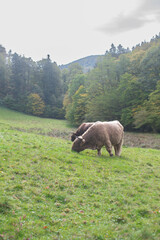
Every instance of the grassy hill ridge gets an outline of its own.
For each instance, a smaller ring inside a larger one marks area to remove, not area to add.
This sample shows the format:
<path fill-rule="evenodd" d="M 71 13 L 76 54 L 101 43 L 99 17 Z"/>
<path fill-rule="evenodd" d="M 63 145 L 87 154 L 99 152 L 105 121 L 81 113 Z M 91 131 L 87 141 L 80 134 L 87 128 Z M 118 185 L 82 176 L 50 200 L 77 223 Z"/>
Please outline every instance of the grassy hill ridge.
<path fill-rule="evenodd" d="M 62 121 L 58 122 L 53 120 L 36 118 L 14 112 L 9 115 L 7 110 L 3 109 L 3 115 L 0 114 L 0 205 L 0 239 L 67 239 L 93 239 L 91 240 L 122 239 L 128 240 L 135 239 L 160 239 L 160 234 L 159 225 L 160 221 L 159 194 L 159 184 L 160 174 L 159 167 L 160 157 L 159 150 L 149 149 L 123 147 L 122 153 L 122 157 L 109 157 L 105 149 L 102 150 L 102 157 L 97 157 L 95 151 L 87 150 L 79 154 L 71 151 L 71 141 L 65 139 L 38 134 L 35 132 L 21 131 L 17 128 L 30 129 L 37 125 L 40 130 L 44 126 L 44 134 L 48 132 L 52 128 L 72 130 Z"/>

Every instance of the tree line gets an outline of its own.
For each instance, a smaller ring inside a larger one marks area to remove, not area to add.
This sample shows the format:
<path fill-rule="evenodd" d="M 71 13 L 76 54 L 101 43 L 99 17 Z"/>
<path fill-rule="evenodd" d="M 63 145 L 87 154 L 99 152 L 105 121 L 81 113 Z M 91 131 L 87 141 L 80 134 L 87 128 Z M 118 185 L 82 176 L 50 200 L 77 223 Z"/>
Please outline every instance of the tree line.
<path fill-rule="evenodd" d="M 125 49 L 120 45 L 116 48 L 112 43 L 110 50 L 106 51 L 105 55 L 99 59 L 97 66 L 93 70 L 86 74 L 83 73 L 78 66 L 74 66 L 64 73 L 66 79 L 68 79 L 67 90 L 63 103 L 66 113 L 66 118 L 73 124 L 78 126 L 82 121 L 95 121 L 99 120 L 106 121 L 117 119 L 123 124 L 126 130 L 132 131 L 136 130 L 150 132 L 148 131 L 160 132 L 160 35 L 155 35 L 150 42 L 143 42 L 134 47 L 131 52 L 129 49 Z"/>
<path fill-rule="evenodd" d="M 26 58 L 10 51 L 7 54 L 4 47 L 0 46 L 0 103 L 12 109 L 34 115 L 44 117 L 56 118 L 61 119 L 66 118 L 72 125 L 77 126 L 84 121 L 98 121 L 96 120 L 107 121 L 117 119 L 123 124 L 126 130 L 132 131 L 137 129 L 141 131 L 149 131 L 160 132 L 160 35 L 157 35 L 148 42 L 143 42 L 132 48 L 132 51 L 125 49 L 120 44 L 116 48 L 113 43 L 110 49 L 106 51 L 105 55 L 100 57 L 94 69 L 84 74 L 82 67 L 77 64 L 70 65 L 68 69 L 60 70 L 56 63 L 51 61 L 50 56 L 35 63 L 31 58 Z"/>
<path fill-rule="evenodd" d="M 8 107 L 8 108 L 34 115 L 38 116 L 54 118 L 64 118 L 63 101 L 63 93 L 64 95 L 62 80 L 61 76 L 61 72 L 59 68 L 56 63 L 51 61 L 49 54 L 46 59 L 42 59 L 41 61 L 35 62 L 30 58 L 26 58 L 10 51 L 7 54 L 4 47 L 0 46 L 0 103 Z"/>

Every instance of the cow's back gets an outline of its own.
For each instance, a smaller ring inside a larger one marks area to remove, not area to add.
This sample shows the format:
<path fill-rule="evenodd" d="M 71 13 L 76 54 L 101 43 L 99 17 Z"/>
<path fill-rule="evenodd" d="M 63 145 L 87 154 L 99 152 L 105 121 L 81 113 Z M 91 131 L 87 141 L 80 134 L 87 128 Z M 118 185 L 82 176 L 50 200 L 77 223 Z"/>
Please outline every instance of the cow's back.
<path fill-rule="evenodd" d="M 108 136 L 110 140 L 113 145 L 118 144 L 119 144 L 123 137 L 123 132 L 124 128 L 123 127 L 120 123 L 120 122 L 116 120 L 116 121 L 107 122 L 103 122 L 106 136 L 107 136 L 108 139 Z"/>
<path fill-rule="evenodd" d="M 93 123 L 91 122 L 87 122 L 89 123 L 82 123 L 78 128 L 76 132 L 77 137 L 78 136 L 81 136 L 87 129 L 93 125 Z"/>
<path fill-rule="evenodd" d="M 101 122 L 99 121 L 94 123 L 83 135 L 83 136 L 87 141 L 91 141 L 95 143 L 95 144 L 99 144 L 100 143 L 105 144 L 108 140 L 109 139 L 113 145 L 117 144 L 122 140 L 123 136 L 123 127 L 120 123 L 120 122 L 116 120 L 116 121 L 105 122 Z"/>

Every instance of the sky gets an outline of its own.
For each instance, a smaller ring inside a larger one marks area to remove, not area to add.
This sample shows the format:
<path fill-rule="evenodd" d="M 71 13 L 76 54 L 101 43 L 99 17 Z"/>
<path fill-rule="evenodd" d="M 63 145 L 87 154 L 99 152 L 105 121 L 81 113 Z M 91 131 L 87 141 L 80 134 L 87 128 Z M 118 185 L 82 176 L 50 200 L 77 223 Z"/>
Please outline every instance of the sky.
<path fill-rule="evenodd" d="M 0 0 L 0 43 L 7 51 L 11 50 L 25 57 L 31 57 L 34 61 L 38 61 L 44 58 L 49 54 L 52 61 L 54 61 L 59 65 L 66 64 L 78 59 L 91 55 L 100 55 L 105 53 L 110 47 L 113 42 L 116 47 L 120 44 L 125 48 L 129 47 L 130 49 L 137 44 L 143 41 L 148 41 L 154 36 L 160 32 L 160 0 L 78 0 Z"/>

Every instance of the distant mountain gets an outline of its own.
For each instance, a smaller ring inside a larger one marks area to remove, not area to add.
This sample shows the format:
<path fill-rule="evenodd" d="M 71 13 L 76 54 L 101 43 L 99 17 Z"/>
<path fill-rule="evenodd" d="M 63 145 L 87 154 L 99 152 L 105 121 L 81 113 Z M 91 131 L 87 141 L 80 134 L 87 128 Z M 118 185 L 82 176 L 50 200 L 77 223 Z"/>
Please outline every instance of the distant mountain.
<path fill-rule="evenodd" d="M 92 56 L 88 56 L 74 61 L 70 63 L 63 65 L 58 66 L 61 68 L 59 69 L 64 69 L 69 67 L 72 64 L 78 63 L 82 68 L 84 72 L 85 73 L 91 70 L 95 67 L 99 57 L 103 56 L 101 55 L 90 55 Z"/>

